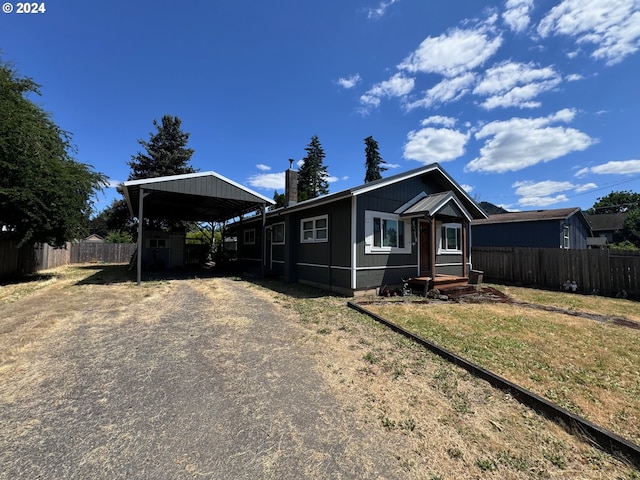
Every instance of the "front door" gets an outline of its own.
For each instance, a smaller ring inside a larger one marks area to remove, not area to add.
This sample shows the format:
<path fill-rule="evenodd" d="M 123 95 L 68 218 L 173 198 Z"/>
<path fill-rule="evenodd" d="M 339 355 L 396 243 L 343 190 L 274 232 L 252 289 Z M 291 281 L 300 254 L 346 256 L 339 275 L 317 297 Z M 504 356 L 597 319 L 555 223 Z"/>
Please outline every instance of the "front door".
<path fill-rule="evenodd" d="M 420 220 L 418 224 L 419 228 L 419 260 L 420 276 L 431 276 L 432 269 L 431 262 L 431 223 Z"/>

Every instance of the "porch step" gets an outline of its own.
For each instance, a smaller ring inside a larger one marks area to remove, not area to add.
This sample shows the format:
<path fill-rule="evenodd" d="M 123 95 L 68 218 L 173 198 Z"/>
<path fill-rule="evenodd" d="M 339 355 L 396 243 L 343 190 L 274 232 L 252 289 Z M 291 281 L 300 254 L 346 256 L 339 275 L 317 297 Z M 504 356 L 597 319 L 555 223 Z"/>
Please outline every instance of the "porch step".
<path fill-rule="evenodd" d="M 418 277 L 412 278 L 406 281 L 413 290 L 421 290 L 424 296 L 429 290 L 436 289 L 441 291 L 445 291 L 448 289 L 453 289 L 468 285 L 468 277 L 464 277 L 451 275 L 437 275 L 434 277 Z"/>

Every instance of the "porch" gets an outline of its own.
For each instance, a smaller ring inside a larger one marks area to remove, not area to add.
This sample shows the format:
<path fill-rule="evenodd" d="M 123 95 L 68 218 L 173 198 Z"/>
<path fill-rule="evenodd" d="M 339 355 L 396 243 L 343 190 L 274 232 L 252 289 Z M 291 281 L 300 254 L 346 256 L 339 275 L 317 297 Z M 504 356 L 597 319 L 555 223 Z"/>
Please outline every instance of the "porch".
<path fill-rule="evenodd" d="M 425 296 L 428 291 L 435 289 L 442 291 L 468 285 L 469 283 L 469 276 L 461 276 L 441 274 L 436 274 L 434 277 L 426 276 L 410 278 L 406 282 L 412 290 L 421 290 Z"/>

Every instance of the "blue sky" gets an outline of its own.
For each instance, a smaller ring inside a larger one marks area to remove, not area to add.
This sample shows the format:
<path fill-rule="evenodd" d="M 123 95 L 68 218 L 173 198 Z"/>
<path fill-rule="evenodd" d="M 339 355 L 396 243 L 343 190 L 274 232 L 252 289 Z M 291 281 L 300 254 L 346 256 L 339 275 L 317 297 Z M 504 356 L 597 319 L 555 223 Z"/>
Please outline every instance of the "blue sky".
<path fill-rule="evenodd" d="M 155 120 L 166 114 L 179 116 L 195 153 L 190 164 L 202 171 L 213 170 L 270 198 L 275 189 L 282 192 L 289 157 L 300 161 L 313 134 L 318 136 L 326 154 L 331 193 L 364 182 L 364 138 L 371 135 L 377 140 L 389 175 L 437 162 L 478 201 L 488 201 L 514 211 L 544 208 L 591 207 L 597 198 L 619 190 L 640 191 L 640 81 L 640 0 L 516 0 L 498 1 L 354 0 L 202 1 L 170 2 L 155 0 L 92 2 L 84 0 L 55 0 L 44 2 L 46 13 L 29 14 L 7 13 L 0 14 L 0 48 L 3 60 L 13 62 L 21 75 L 31 77 L 42 86 L 42 96 L 35 98 L 63 129 L 72 132 L 78 160 L 107 175 L 114 185 L 127 179 L 129 159 L 141 149 L 136 140 L 149 138 Z M 97 209 L 105 208 L 116 195 L 114 187 L 98 196 Z"/>

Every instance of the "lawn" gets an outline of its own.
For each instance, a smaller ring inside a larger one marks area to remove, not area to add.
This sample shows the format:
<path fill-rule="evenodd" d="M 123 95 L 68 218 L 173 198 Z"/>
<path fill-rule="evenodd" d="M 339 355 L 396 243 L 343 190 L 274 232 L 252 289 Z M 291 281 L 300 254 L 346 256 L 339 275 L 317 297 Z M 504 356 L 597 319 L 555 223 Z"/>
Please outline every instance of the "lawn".
<path fill-rule="evenodd" d="M 540 310 L 520 304 L 472 304 L 445 302 L 420 303 L 404 302 L 383 302 L 366 306 L 373 312 L 566 408 L 636 443 L 640 442 L 640 330 L 596 321 L 578 316 Z M 639 306 L 636 302 L 598 297 L 585 297 L 562 293 L 546 292 L 511 287 L 503 289 L 510 297 L 521 302 L 560 307 L 573 312 L 580 311 L 637 319 Z"/>

